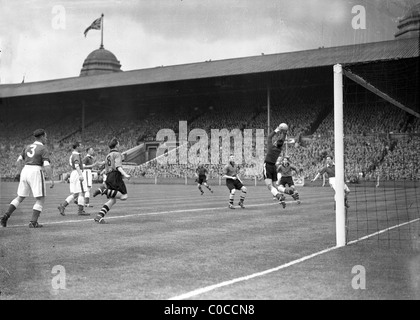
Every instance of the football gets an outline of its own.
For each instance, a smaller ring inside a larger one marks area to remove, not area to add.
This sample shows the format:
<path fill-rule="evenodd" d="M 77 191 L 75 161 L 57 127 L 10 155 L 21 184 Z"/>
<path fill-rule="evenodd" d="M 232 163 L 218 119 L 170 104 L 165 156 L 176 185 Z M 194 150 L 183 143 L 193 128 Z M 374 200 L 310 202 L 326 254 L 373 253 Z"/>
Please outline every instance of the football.
<path fill-rule="evenodd" d="M 286 123 L 282 123 L 279 125 L 279 129 L 285 131 L 289 130 L 288 129 L 288 125 Z"/>

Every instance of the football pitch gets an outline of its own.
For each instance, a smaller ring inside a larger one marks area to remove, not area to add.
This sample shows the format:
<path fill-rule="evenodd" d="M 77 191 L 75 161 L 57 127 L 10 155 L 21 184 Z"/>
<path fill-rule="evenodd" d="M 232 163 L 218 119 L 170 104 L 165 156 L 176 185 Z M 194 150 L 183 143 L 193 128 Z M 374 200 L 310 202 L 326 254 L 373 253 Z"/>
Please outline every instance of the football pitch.
<path fill-rule="evenodd" d="M 313 186 L 298 188 L 302 202 L 299 206 L 289 196 L 285 210 L 275 202 L 266 187 L 249 185 L 244 209 L 228 210 L 228 189 L 224 186 L 213 186 L 213 195 L 205 187 L 203 197 L 195 185 L 127 184 L 129 198 L 126 202 L 118 201 L 106 217 L 108 224 L 101 225 L 94 223 L 93 218 L 106 200 L 105 196 L 91 199 L 92 207 L 85 210 L 92 214 L 87 217 L 77 216 L 77 205 L 71 204 L 66 208 L 66 217 L 59 214 L 57 207 L 69 194 L 69 184 L 57 183 L 53 189 L 48 188 L 45 206 L 39 221 L 45 227 L 38 229 L 28 228 L 34 201 L 30 196 L 21 204 L 9 220 L 7 228 L 0 228 L 0 300 L 19 299 L 119 299 L 162 300 L 171 299 L 214 300 L 364 299 L 420 299 L 420 257 L 418 197 L 415 189 L 397 193 L 397 198 L 410 203 L 403 221 L 397 214 L 398 206 L 393 210 L 388 189 L 380 192 L 374 188 L 365 188 L 359 192 L 355 189 L 350 198 L 349 221 L 349 245 L 339 248 L 335 247 L 335 215 L 332 189 Z M 1 213 L 5 211 L 16 194 L 17 183 L 1 183 Z M 237 206 L 240 192 L 234 197 Z M 369 201 L 373 197 L 378 200 Z"/>

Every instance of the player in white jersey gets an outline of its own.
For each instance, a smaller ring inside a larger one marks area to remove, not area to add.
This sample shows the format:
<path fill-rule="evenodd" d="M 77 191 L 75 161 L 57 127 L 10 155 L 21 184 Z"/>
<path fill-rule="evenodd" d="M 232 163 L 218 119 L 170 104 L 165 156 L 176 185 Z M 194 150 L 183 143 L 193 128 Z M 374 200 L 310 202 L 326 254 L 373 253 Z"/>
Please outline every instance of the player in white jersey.
<path fill-rule="evenodd" d="M 78 210 L 78 215 L 85 216 L 91 214 L 84 212 L 84 199 L 87 188 L 86 180 L 83 175 L 83 165 L 81 156 L 82 144 L 79 142 L 77 142 L 72 145 L 74 150 L 69 159 L 69 163 L 73 170 L 70 175 L 70 195 L 66 198 L 64 202 L 58 206 L 59 213 L 64 216 L 65 214 L 64 212 L 69 203 L 77 198 Z"/>
<path fill-rule="evenodd" d="M 45 188 L 45 180 L 43 170 L 44 169 L 47 175 L 51 180 L 51 188 L 54 186 L 53 175 L 49 157 L 49 153 L 45 145 L 47 141 L 47 135 L 44 129 L 36 129 L 33 134 L 36 140 L 35 142 L 25 147 L 17 160 L 18 167 L 24 166 L 20 174 L 20 180 L 17 192 L 17 197 L 11 202 L 7 211 L 0 220 L 0 224 L 3 228 L 7 226 L 7 222 L 11 215 L 25 198 L 29 196 L 31 191 L 36 201 L 33 207 L 33 213 L 29 225 L 30 228 L 38 228 L 43 226 L 38 223 L 38 219 L 42 211 L 45 200 L 46 191 Z"/>

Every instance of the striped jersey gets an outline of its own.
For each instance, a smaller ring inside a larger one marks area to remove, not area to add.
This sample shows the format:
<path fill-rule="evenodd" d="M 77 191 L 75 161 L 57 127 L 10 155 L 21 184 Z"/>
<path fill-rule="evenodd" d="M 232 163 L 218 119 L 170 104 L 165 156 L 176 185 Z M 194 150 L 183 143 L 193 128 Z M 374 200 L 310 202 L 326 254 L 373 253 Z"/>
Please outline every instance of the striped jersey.
<path fill-rule="evenodd" d="M 121 153 L 114 149 L 109 152 L 110 153 L 106 156 L 105 165 L 105 172 L 108 173 L 112 171 L 116 171 L 118 167 L 121 167 L 122 165 L 122 157 Z"/>
<path fill-rule="evenodd" d="M 207 170 L 205 167 L 199 167 L 196 169 L 196 173 L 200 176 L 206 175 L 208 171 Z"/>
<path fill-rule="evenodd" d="M 224 175 L 232 176 L 236 177 L 239 172 L 239 166 L 234 163 L 229 162 L 226 166 L 225 166 L 223 171 Z"/>
<path fill-rule="evenodd" d="M 285 165 L 282 163 L 278 166 L 277 171 L 277 172 L 281 174 L 283 178 L 284 177 L 291 177 L 292 175 L 292 171 L 298 172 L 297 171 L 296 167 L 290 164 Z"/>
<path fill-rule="evenodd" d="M 76 170 L 76 164 L 78 164 L 80 169 L 83 170 L 83 165 L 82 158 L 81 154 L 75 151 L 73 151 L 69 159 L 69 163 L 73 170 Z"/>
<path fill-rule="evenodd" d="M 44 162 L 45 161 L 46 161 L 50 162 L 49 155 L 49 153 L 46 146 L 44 146 L 41 142 L 37 141 L 34 142 L 34 143 L 26 146 L 23 150 L 20 156 L 23 160 L 26 166 L 27 165 L 43 166 Z"/>

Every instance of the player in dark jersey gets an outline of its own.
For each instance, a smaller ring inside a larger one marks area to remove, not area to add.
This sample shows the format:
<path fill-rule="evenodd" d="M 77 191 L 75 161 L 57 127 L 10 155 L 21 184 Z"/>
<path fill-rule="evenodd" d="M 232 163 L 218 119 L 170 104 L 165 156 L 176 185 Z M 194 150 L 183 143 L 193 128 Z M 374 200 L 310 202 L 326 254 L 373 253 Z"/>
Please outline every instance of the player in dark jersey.
<path fill-rule="evenodd" d="M 85 193 L 85 204 L 84 202 L 85 207 L 91 207 L 90 202 L 90 191 L 92 187 L 92 170 L 98 163 L 94 161 L 94 150 L 91 146 L 86 149 L 87 155 L 82 159 L 83 167 L 83 173 L 84 177 L 86 180 L 87 189 Z"/>
<path fill-rule="evenodd" d="M 109 144 L 110 151 L 109 152 L 105 159 L 105 172 L 106 176 L 105 185 L 100 187 L 94 192 L 93 197 L 100 195 L 107 195 L 108 201 L 103 206 L 93 221 L 102 224 L 106 223 L 104 217 L 109 211 L 118 199 L 124 201 L 128 198 L 127 188 L 122 178 L 130 179 L 130 175 L 126 173 L 122 167 L 122 154 L 118 151 L 119 145 L 118 139 L 114 137 Z"/>
<path fill-rule="evenodd" d="M 205 194 L 201 186 L 204 185 L 212 194 L 213 192 L 210 186 L 208 185 L 207 180 L 207 175 L 208 171 L 201 163 L 196 170 L 196 174 L 195 172 L 197 179 L 194 181 L 197 182 L 197 186 L 201 193 L 201 195 Z"/>
<path fill-rule="evenodd" d="M 314 182 L 318 177 L 322 175 L 327 174 L 330 187 L 335 190 L 335 165 L 333 161 L 333 157 L 331 156 L 327 156 L 326 159 L 326 166 L 319 171 L 316 175 L 311 181 Z M 345 207 L 349 209 L 348 196 L 350 194 L 350 190 L 346 184 L 344 184 L 345 198 Z"/>
<path fill-rule="evenodd" d="M 285 188 L 280 185 L 277 187 L 272 183 L 277 181 L 277 172 L 276 163 L 279 156 L 282 150 L 283 145 L 285 140 L 287 131 L 279 129 L 281 127 L 277 127 L 273 132 L 268 135 L 267 140 L 267 153 L 265 158 L 263 170 L 263 174 L 266 186 L 270 191 L 274 197 L 276 197 L 281 205 L 285 208 L 286 206 L 285 198 L 284 194 Z M 273 145 L 273 138 L 277 133 L 279 136 L 275 143 Z"/>
<path fill-rule="evenodd" d="M 38 219 L 43 209 L 45 198 L 45 181 L 43 169 L 46 174 L 51 180 L 51 188 L 54 186 L 52 169 L 50 164 L 49 153 L 45 145 L 47 141 L 47 135 L 44 129 L 36 129 L 33 134 L 36 140 L 34 143 L 25 147 L 17 160 L 17 164 L 19 168 L 22 168 L 20 175 L 20 180 L 17 192 L 17 197 L 12 200 L 7 211 L 0 220 L 0 224 L 3 228 L 7 226 L 7 221 L 22 201 L 32 193 L 32 194 L 36 201 L 33 207 L 33 213 L 29 225 L 30 228 L 38 228 L 43 226 L 38 223 Z"/>
<path fill-rule="evenodd" d="M 238 205 L 243 209 L 245 208 L 244 203 L 245 198 L 247 193 L 247 188 L 243 184 L 238 175 L 239 173 L 239 167 L 234 161 L 234 156 L 230 155 L 229 159 L 229 163 L 224 167 L 223 176 L 226 180 L 226 185 L 228 188 L 230 193 L 229 200 L 229 209 L 236 209 L 233 205 L 234 201 L 234 196 L 237 189 L 242 191 Z"/>
<path fill-rule="evenodd" d="M 290 195 L 299 205 L 300 203 L 299 195 L 298 193 L 295 189 L 294 181 L 293 180 L 292 171 L 298 172 L 297 168 L 293 165 L 290 162 L 288 157 L 284 157 L 282 161 L 277 163 L 277 170 L 279 177 L 280 175 L 280 180 L 277 181 L 277 186 L 281 186 L 285 188 L 285 193 Z"/>

